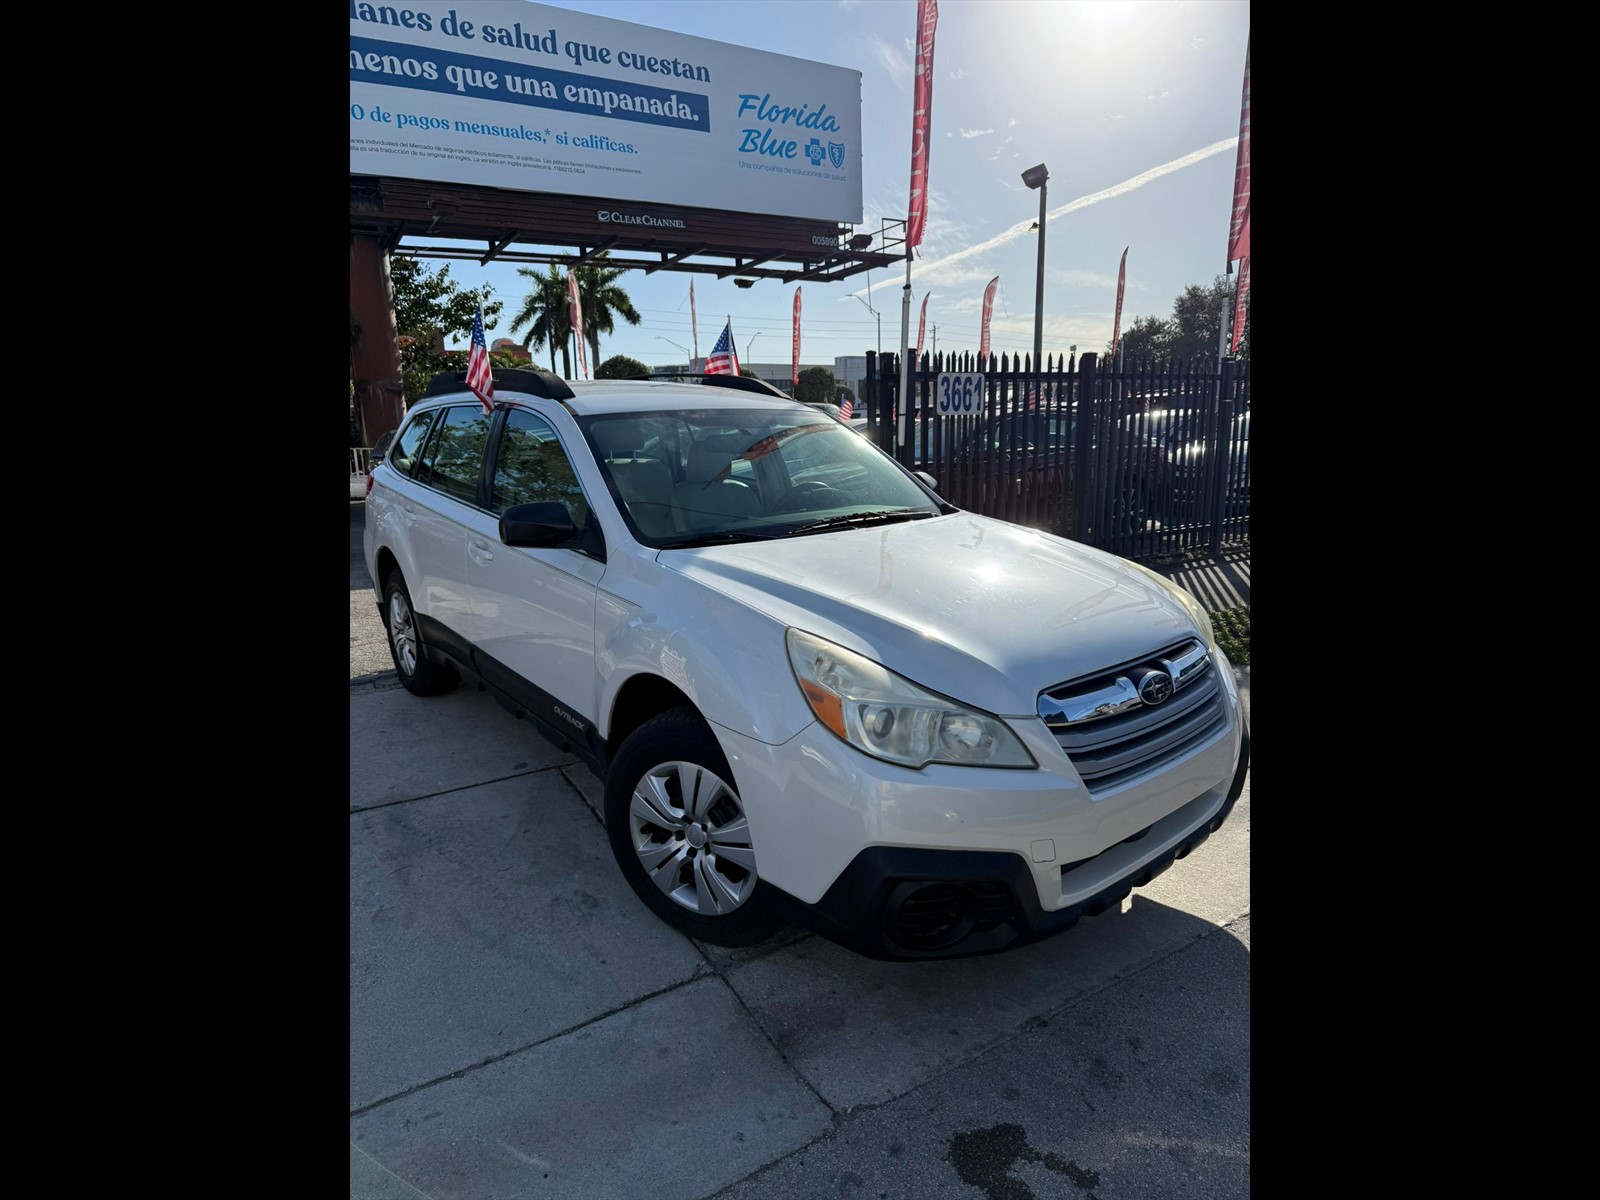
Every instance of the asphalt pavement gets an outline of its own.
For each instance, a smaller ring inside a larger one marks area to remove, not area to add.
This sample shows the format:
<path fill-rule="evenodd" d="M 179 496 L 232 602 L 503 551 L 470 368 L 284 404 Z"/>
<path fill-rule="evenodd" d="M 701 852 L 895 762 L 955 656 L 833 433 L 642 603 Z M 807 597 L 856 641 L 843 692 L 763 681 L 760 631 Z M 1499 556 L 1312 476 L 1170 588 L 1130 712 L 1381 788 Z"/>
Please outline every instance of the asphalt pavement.
<path fill-rule="evenodd" d="M 361 504 L 352 503 L 351 651 L 350 1116 L 351 1200 L 806 1198 L 901 1200 L 1248 1196 L 1250 1175 L 1250 784 L 1227 823 L 1200 848 L 1114 909 L 1045 942 L 986 958 L 918 963 L 877 963 L 795 929 L 739 952 L 697 943 L 664 926 L 631 893 L 611 858 L 599 812 L 600 781 L 486 696 L 466 687 L 434 699 L 413 698 L 396 681 L 360 553 Z"/>

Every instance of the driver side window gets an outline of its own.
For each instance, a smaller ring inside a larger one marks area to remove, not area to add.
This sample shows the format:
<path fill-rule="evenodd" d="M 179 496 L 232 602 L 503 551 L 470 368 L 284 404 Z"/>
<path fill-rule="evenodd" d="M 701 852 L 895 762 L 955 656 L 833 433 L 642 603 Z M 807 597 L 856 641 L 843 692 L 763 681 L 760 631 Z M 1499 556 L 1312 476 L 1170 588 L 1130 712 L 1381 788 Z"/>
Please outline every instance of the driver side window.
<path fill-rule="evenodd" d="M 496 514 L 516 505 L 540 502 L 559 502 L 565 506 L 581 538 L 590 522 L 590 507 L 566 453 L 552 426 L 540 416 L 520 409 L 509 410 L 500 440 L 491 490 L 490 511 Z"/>

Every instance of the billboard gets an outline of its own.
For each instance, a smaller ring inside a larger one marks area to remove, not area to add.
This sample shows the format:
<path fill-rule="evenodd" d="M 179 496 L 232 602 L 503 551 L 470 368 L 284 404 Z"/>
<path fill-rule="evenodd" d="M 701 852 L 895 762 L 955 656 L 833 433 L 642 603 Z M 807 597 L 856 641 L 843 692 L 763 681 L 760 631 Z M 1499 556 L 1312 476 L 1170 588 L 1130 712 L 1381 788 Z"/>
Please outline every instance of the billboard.
<path fill-rule="evenodd" d="M 402 7 L 350 2 L 350 165 L 351 173 L 787 216 L 856 224 L 862 220 L 861 72 L 543 5 L 502 0 L 459 0 Z M 623 221 L 648 221 L 648 214 L 622 213 Z"/>

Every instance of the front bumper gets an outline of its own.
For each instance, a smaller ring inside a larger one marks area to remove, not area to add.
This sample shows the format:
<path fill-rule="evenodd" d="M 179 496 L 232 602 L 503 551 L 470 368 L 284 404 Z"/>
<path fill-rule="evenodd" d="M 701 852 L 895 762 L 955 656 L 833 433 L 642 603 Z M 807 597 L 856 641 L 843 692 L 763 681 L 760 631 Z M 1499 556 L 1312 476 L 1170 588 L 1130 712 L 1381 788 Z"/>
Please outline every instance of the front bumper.
<path fill-rule="evenodd" d="M 1041 905 L 1028 864 L 1017 854 L 876 846 L 861 851 L 817 904 L 792 904 L 792 920 L 871 958 L 910 959 L 961 957 L 994 953 L 1065 931 L 1086 916 L 1094 916 L 1120 903 L 1135 887 L 1144 886 L 1205 841 L 1230 814 L 1243 789 L 1249 765 L 1249 735 L 1245 729 L 1237 769 L 1219 805 L 1206 805 L 1209 793 L 1130 839 L 1062 873 L 1063 891 L 1071 886 L 1071 875 L 1100 876 L 1092 893 L 1048 911 Z M 1104 863 L 1155 837 L 1154 856 L 1134 850 L 1134 865 L 1119 872 L 1117 863 Z M 1161 829 L 1176 819 L 1177 829 Z M 1114 877 L 1104 882 L 1105 866 Z"/>
<path fill-rule="evenodd" d="M 1218 655 L 1217 668 L 1224 682 L 1225 725 L 1189 747 L 1182 758 L 1127 782 L 1088 789 L 1060 744 L 1041 719 L 1008 721 L 1039 764 L 1035 770 L 998 770 L 936 765 L 913 771 L 864 756 L 815 723 L 782 745 L 769 745 L 723 727 L 715 727 L 749 817 L 762 879 L 794 901 L 791 918 L 863 953 L 879 957 L 938 957 L 986 953 L 1067 928 L 1083 915 L 1098 912 L 1193 849 L 1228 814 L 1242 787 L 1248 760 L 1248 735 L 1229 665 Z"/>

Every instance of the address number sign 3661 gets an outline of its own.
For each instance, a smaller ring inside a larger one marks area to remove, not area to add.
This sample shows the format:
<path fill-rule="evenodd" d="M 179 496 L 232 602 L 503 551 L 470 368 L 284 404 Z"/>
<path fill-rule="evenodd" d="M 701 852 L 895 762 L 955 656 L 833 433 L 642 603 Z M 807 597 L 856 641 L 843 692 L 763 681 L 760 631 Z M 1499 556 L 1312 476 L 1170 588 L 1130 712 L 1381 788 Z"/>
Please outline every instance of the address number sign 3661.
<path fill-rule="evenodd" d="M 980 374 L 940 374 L 937 381 L 936 410 L 940 416 L 979 414 L 984 411 L 985 391 L 985 375 Z"/>

